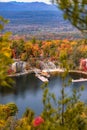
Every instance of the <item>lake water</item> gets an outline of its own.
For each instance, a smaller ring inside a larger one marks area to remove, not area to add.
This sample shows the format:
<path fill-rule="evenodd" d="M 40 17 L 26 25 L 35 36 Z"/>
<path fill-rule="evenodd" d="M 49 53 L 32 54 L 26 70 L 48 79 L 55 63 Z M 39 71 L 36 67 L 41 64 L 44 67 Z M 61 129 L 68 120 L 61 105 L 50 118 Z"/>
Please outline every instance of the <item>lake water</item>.
<path fill-rule="evenodd" d="M 21 117 L 27 107 L 28 107 L 34 110 L 36 115 L 39 115 L 43 109 L 42 99 L 43 91 L 40 86 L 43 84 L 39 79 L 34 76 L 34 74 L 28 74 L 30 75 L 18 77 L 17 76 L 16 81 L 14 87 L 9 89 L 7 87 L 7 89 L 2 87 L 1 89 L 0 87 L 0 104 L 5 104 L 9 102 L 13 102 L 17 105 L 19 110 L 18 117 Z M 55 93 L 56 97 L 59 98 L 61 94 L 60 91 L 61 91 L 62 81 L 60 77 L 58 76 L 56 77 L 51 77 L 49 80 L 48 86 L 50 91 L 51 92 Z M 87 82 L 83 82 L 85 83 L 78 83 L 72 84 L 68 87 L 67 87 L 65 91 L 66 91 L 66 93 L 70 95 L 72 93 L 72 89 L 75 88 L 77 89 L 78 88 L 83 84 L 85 86 L 85 90 L 82 93 L 81 100 L 87 102 Z"/>

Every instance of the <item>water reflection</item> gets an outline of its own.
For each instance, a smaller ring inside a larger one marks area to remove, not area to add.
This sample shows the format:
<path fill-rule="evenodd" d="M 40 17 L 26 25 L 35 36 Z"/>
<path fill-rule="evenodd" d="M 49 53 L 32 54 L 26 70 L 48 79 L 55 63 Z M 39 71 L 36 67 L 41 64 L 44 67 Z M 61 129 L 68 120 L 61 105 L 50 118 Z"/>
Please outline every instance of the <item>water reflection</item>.
<path fill-rule="evenodd" d="M 33 109 L 36 113 L 37 114 L 39 114 L 42 110 L 42 105 L 40 105 L 41 101 L 42 89 L 40 87 L 42 83 L 42 82 L 37 79 L 33 74 L 26 76 L 22 77 L 21 75 L 21 77 L 17 77 L 15 80 L 15 83 L 13 87 L 11 88 L 5 88 L 1 87 L 0 90 L 0 103 L 4 104 L 10 102 L 15 102 L 18 106 L 19 110 L 19 114 L 18 116 L 22 115 L 22 114 L 25 110 L 26 107 L 29 107 Z M 35 109 L 38 108 L 37 110 Z"/>
<path fill-rule="evenodd" d="M 22 117 L 21 116 L 24 112 L 27 107 L 28 107 L 34 110 L 36 115 L 39 115 L 43 109 L 42 98 L 43 91 L 40 86 L 43 84 L 40 80 L 35 77 L 34 74 L 31 74 L 29 75 L 18 77 L 15 79 L 15 83 L 13 87 L 11 88 L 5 88 L 1 87 L 0 90 L 0 103 L 3 104 L 10 102 L 15 102 L 17 105 L 19 110 L 18 117 Z M 60 90 L 61 92 L 62 81 L 60 77 L 58 76 L 56 77 L 54 77 L 50 78 L 48 86 L 50 91 L 51 92 L 55 93 L 55 94 L 58 99 L 61 95 L 61 93 Z M 74 88 L 78 89 L 77 88 L 83 84 L 84 83 L 78 83 L 76 84 L 72 84 L 68 87 L 65 90 L 65 91 L 69 96 L 72 92 L 73 87 Z M 82 92 L 82 94 L 81 99 L 85 101 L 87 100 L 86 92 L 87 88 L 86 85 L 87 87 L 87 82 L 84 82 L 85 89 L 86 90 Z"/>
<path fill-rule="evenodd" d="M 77 83 L 73 83 L 72 86 L 73 89 L 77 89 L 77 90 L 81 87 L 85 88 L 83 89 L 85 90 L 81 91 L 81 98 L 79 98 L 87 104 L 87 82 L 79 82 Z"/>

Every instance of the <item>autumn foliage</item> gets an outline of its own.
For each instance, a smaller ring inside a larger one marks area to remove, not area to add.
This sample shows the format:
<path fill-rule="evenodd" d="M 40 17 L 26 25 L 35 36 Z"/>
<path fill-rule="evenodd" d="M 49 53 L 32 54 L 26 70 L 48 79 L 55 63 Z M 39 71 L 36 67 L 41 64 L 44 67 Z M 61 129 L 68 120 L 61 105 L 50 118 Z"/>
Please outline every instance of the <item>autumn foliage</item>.
<path fill-rule="evenodd" d="M 87 45 L 85 40 L 75 40 L 75 41 L 73 40 L 69 41 L 68 39 L 60 40 L 50 40 L 46 41 L 34 40 L 34 43 L 33 40 L 28 40 L 30 41 L 26 40 L 20 39 L 17 40 L 13 39 L 11 43 L 12 57 L 13 58 L 20 58 L 22 60 L 29 62 L 29 64 L 35 65 L 37 66 L 38 59 L 39 60 L 49 60 L 54 62 L 58 64 L 60 62 L 60 58 L 59 58 L 61 54 L 62 53 L 66 53 L 67 55 L 67 59 L 69 64 L 73 64 L 70 66 L 73 66 L 72 69 L 74 68 L 79 69 L 80 61 L 80 59 L 85 58 L 87 57 Z"/>

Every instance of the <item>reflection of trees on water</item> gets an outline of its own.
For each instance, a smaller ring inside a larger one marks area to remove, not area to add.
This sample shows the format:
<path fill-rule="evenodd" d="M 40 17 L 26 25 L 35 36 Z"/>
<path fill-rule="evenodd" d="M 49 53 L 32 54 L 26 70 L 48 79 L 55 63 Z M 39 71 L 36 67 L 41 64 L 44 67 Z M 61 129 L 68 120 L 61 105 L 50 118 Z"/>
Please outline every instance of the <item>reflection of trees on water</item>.
<path fill-rule="evenodd" d="M 35 74 L 29 74 L 31 75 L 27 75 L 14 78 L 15 79 L 15 83 L 14 84 L 11 88 L 1 87 L 0 88 L 0 95 L 4 96 L 5 95 L 12 94 L 16 97 L 17 96 L 25 96 L 27 92 L 33 94 L 37 93 L 37 92 L 40 88 L 41 82 L 33 75 Z"/>

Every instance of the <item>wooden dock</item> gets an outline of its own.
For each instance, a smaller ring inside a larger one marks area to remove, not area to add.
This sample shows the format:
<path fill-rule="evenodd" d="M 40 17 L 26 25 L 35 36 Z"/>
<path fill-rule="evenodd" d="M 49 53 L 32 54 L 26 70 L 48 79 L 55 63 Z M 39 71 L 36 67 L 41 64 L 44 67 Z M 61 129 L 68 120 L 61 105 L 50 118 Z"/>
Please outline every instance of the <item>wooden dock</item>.
<path fill-rule="evenodd" d="M 42 76 L 38 74 L 34 75 L 41 80 L 43 82 L 48 82 L 49 80 L 43 76 Z"/>
<path fill-rule="evenodd" d="M 79 82 L 86 82 L 87 80 L 86 78 L 82 78 L 78 79 L 74 79 L 76 80 L 72 79 L 72 83 Z"/>
<path fill-rule="evenodd" d="M 46 72 L 41 71 L 39 74 L 44 77 L 49 78 L 50 76 L 51 75 Z"/>
<path fill-rule="evenodd" d="M 51 73 L 52 72 L 64 72 L 64 69 L 57 68 L 55 69 L 44 69 L 43 72 Z"/>

